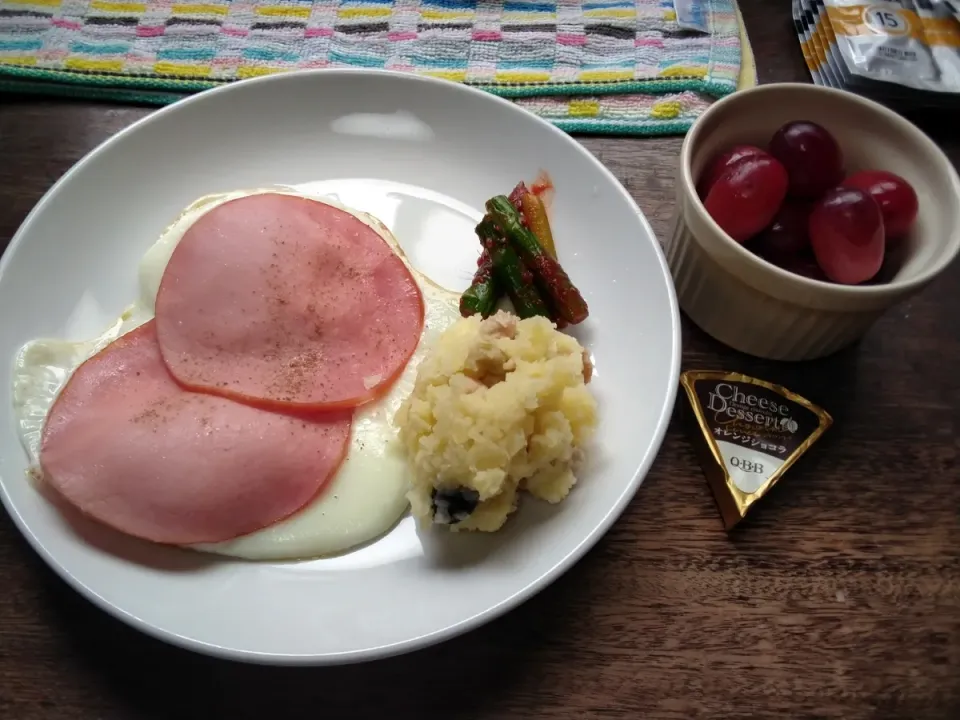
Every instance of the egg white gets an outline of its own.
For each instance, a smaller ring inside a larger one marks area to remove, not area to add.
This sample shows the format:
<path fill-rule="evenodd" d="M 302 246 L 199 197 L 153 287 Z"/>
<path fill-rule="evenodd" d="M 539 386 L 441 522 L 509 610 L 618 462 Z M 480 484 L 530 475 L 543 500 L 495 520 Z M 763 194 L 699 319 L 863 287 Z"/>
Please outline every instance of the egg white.
<path fill-rule="evenodd" d="M 27 344 L 16 357 L 13 395 L 19 435 L 33 465 L 37 467 L 42 429 L 51 406 L 73 371 L 84 361 L 118 337 L 153 318 L 156 297 L 166 265 L 185 231 L 203 214 L 226 201 L 262 192 L 277 192 L 320 200 L 348 211 L 377 232 L 408 265 L 422 291 L 425 309 L 424 330 L 418 345 L 404 371 L 385 396 L 356 410 L 349 453 L 341 468 L 316 500 L 289 518 L 257 532 L 225 542 L 191 546 L 196 550 L 254 560 L 292 559 L 323 556 L 342 552 L 375 539 L 391 528 L 407 509 L 408 472 L 393 422 L 397 409 L 413 388 L 417 367 L 437 337 L 459 318 L 458 295 L 438 286 L 412 267 L 389 230 L 374 217 L 349 209 L 325 197 L 308 195 L 287 186 L 240 191 L 203 197 L 188 207 L 147 251 L 138 268 L 140 296 L 101 336 L 85 342 L 72 342 L 56 339 L 38 339 Z"/>

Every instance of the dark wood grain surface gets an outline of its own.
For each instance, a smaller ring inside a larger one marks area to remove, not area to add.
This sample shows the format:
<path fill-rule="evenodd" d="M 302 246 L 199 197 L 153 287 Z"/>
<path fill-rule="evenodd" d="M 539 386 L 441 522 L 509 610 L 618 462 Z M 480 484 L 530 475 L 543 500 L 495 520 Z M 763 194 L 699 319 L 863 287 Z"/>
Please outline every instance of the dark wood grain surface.
<path fill-rule="evenodd" d="M 730 352 L 684 321 L 684 367 L 731 368 L 782 382 L 828 408 L 837 420 L 834 428 L 735 534 L 726 536 L 687 439 L 675 421 L 652 471 L 632 505 L 593 551 L 554 585 L 509 615 L 452 643 L 362 667 L 282 669 L 238 665 L 189 654 L 147 638 L 96 609 L 60 581 L 28 547 L 5 514 L 0 520 L 0 719 L 42 719 L 225 718 L 735 718 L 960 719 L 960 280 L 956 265 L 924 293 L 886 316 L 858 346 L 828 360 L 795 366 L 763 362 Z M 43 192 L 84 153 L 151 110 L 111 104 L 0 98 L 0 241 L 5 243 Z M 662 236 L 667 230 L 673 200 L 672 175 L 680 138 L 644 140 L 586 139 L 582 140 L 625 184 Z M 784 0 L 741 0 L 762 81 L 807 80 Z M 959 164 L 960 138 L 949 118 L 930 116 L 917 119 Z"/>

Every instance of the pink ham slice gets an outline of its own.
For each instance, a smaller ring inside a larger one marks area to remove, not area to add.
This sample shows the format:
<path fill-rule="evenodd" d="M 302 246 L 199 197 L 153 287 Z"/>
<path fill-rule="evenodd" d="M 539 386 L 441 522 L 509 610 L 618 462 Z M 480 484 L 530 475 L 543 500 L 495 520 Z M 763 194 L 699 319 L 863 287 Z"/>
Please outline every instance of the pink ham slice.
<path fill-rule="evenodd" d="M 318 421 L 269 412 L 215 396 L 185 391 L 172 379 L 161 358 L 153 321 L 123 336 L 79 367 L 51 409 L 43 434 L 40 461 L 45 481 L 63 497 L 90 517 L 123 532 L 159 543 L 180 544 L 224 541 L 261 529 L 291 515 L 313 499 L 337 470 L 347 451 L 351 425 L 351 412 L 325 413 Z"/>
<path fill-rule="evenodd" d="M 420 339 L 425 311 L 420 289 L 405 264 L 378 234 L 351 214 L 322 202 L 282 194 L 265 193 L 226 202 L 203 215 L 186 231 L 165 269 L 156 304 L 157 331 L 164 360 L 175 378 L 186 387 L 270 408 L 330 409 L 352 407 L 380 396 L 404 368 Z"/>

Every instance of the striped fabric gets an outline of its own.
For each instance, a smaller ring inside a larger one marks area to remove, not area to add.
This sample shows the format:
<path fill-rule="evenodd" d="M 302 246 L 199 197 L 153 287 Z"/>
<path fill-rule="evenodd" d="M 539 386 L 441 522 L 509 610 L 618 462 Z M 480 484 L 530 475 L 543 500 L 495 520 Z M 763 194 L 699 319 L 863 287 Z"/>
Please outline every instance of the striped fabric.
<path fill-rule="evenodd" d="M 221 0 L 179 2 L 175 0 L 0 0 L 0 89 L 105 97 L 161 103 L 226 82 L 299 68 L 366 67 L 411 72 L 474 85 L 510 98 L 566 129 L 645 134 L 683 131 L 711 99 L 735 90 L 740 64 L 740 36 L 733 0 L 702 0 L 710 20 L 711 34 L 688 33 L 677 25 L 672 0 Z"/>

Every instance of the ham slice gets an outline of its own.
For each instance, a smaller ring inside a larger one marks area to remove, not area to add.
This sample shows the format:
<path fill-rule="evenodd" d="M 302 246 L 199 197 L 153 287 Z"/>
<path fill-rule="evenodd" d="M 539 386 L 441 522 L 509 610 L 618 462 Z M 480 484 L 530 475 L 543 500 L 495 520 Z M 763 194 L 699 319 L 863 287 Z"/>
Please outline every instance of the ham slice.
<path fill-rule="evenodd" d="M 174 381 L 161 358 L 153 320 L 122 337 L 79 366 L 52 407 L 42 437 L 40 463 L 46 483 L 88 516 L 123 532 L 159 543 L 182 544 L 225 541 L 264 528 L 294 513 L 313 499 L 336 472 L 347 451 L 352 413 L 341 411 L 310 419 L 258 409 L 223 398 L 184 390 Z"/>
<path fill-rule="evenodd" d="M 163 358 L 174 377 L 186 387 L 269 408 L 331 409 L 352 407 L 380 396 L 402 371 L 420 340 L 425 312 L 420 288 L 404 263 L 380 235 L 350 213 L 319 201 L 276 193 L 264 193 L 229 201 L 205 213 L 184 233 L 165 270 L 156 302 L 157 330 Z"/>

